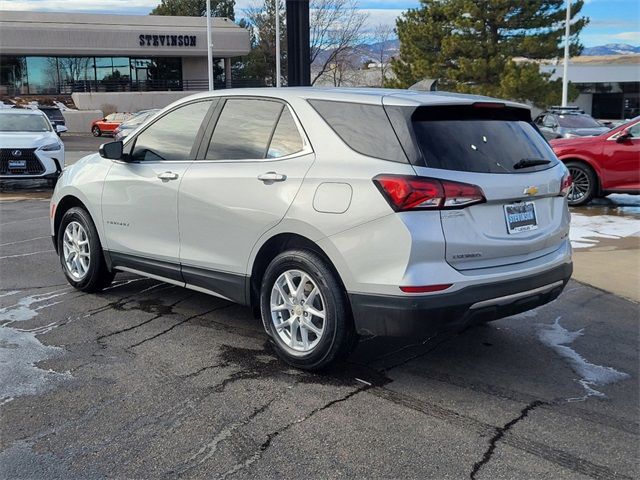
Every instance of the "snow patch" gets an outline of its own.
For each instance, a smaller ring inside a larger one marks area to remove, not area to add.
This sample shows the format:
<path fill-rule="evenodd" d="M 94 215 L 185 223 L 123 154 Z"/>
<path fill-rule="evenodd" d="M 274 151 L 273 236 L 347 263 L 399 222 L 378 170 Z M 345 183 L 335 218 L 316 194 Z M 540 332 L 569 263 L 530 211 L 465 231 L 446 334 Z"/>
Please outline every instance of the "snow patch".
<path fill-rule="evenodd" d="M 618 239 L 633 236 L 640 236 L 640 221 L 636 219 L 609 215 L 591 216 L 581 215 L 583 214 L 572 213 L 571 220 L 570 238 L 573 248 L 587 248 L 595 246 L 602 238 L 609 239 Z"/>
<path fill-rule="evenodd" d="M 41 310 L 59 304 L 63 300 L 54 300 L 70 292 L 70 287 L 45 293 L 27 296 L 20 299 L 13 305 L 6 307 L 0 308 L 0 352 L 0 406 L 8 403 L 18 396 L 31 395 L 53 388 L 60 382 L 73 378 L 69 372 L 58 373 L 50 369 L 46 370 L 35 366 L 39 362 L 60 356 L 64 353 L 64 349 L 56 346 L 46 346 L 37 339 L 37 335 L 45 334 L 58 326 L 55 322 L 31 329 L 13 328 L 13 324 L 30 320 L 36 317 Z"/>
<path fill-rule="evenodd" d="M 606 385 L 629 378 L 629 374 L 618 371 L 611 367 L 598 365 L 589 362 L 577 352 L 567 345 L 570 344 L 583 334 L 583 329 L 573 332 L 569 331 L 560 325 L 559 321 L 561 317 L 557 317 L 553 325 L 543 325 L 537 335 L 541 342 L 554 350 L 570 364 L 571 368 L 582 378 L 578 381 L 586 392 L 584 396 L 575 398 L 568 399 L 568 401 L 582 401 L 591 396 L 606 397 L 606 395 L 594 388 Z"/>

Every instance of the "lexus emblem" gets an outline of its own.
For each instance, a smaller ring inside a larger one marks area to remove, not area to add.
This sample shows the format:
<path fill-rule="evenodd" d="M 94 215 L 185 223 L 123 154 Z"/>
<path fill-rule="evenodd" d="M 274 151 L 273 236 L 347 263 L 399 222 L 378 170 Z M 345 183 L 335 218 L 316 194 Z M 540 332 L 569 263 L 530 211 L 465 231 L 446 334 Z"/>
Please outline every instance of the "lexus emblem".
<path fill-rule="evenodd" d="M 20 150 L 14 150 L 10 153 L 12 153 L 12 156 L 17 157 L 21 157 L 22 153 L 22 151 Z"/>
<path fill-rule="evenodd" d="M 527 195 L 532 196 L 538 193 L 539 189 L 538 188 L 534 186 L 531 186 L 524 189 L 523 193 Z"/>

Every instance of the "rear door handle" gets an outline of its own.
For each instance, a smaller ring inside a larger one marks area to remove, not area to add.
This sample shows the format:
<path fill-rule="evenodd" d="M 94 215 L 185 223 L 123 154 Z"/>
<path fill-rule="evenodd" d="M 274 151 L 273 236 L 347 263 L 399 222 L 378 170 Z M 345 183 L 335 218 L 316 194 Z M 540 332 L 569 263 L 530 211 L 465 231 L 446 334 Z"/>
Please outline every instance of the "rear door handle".
<path fill-rule="evenodd" d="M 281 182 L 286 180 L 287 176 L 283 174 L 279 174 L 275 172 L 268 172 L 263 174 L 262 174 L 257 177 L 258 179 L 266 184 L 270 184 L 276 182 Z"/>
<path fill-rule="evenodd" d="M 156 177 L 160 179 L 164 182 L 177 179 L 179 175 L 176 173 L 168 171 L 156 175 L 158 176 Z"/>

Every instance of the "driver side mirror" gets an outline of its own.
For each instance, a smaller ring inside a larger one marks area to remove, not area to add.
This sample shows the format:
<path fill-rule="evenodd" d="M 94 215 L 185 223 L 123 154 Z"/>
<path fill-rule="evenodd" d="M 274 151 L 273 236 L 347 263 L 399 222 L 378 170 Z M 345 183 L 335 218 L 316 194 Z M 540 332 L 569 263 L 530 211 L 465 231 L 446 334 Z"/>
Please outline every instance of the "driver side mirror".
<path fill-rule="evenodd" d="M 56 125 L 55 127 L 56 133 L 60 134 L 68 131 L 68 129 L 66 126 L 62 125 Z"/>
<path fill-rule="evenodd" d="M 99 152 L 100 156 L 107 159 L 116 160 L 123 160 L 123 141 L 115 141 L 102 144 L 99 148 Z"/>
<path fill-rule="evenodd" d="M 632 138 L 632 135 L 629 129 L 625 129 L 617 136 L 616 141 L 618 143 L 622 143 Z"/>

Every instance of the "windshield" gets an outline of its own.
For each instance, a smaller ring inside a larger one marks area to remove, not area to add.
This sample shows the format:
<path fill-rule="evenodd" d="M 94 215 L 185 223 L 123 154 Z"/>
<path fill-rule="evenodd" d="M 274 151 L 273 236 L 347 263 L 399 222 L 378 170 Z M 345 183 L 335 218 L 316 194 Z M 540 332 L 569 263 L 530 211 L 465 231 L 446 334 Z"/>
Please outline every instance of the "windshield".
<path fill-rule="evenodd" d="M 59 109 L 55 109 L 51 108 L 52 109 L 41 109 L 41 111 L 47 115 L 51 120 L 56 120 L 56 121 L 60 120 L 64 120 L 64 118 L 62 113 Z"/>
<path fill-rule="evenodd" d="M 121 124 L 121 128 L 135 128 L 143 123 L 151 114 L 147 113 L 142 113 L 144 114 L 140 114 Z"/>
<path fill-rule="evenodd" d="M 557 164 L 557 160 L 551 148 L 531 122 L 520 118 L 505 111 L 499 113 L 470 108 L 465 109 L 455 108 L 448 111 L 443 108 L 425 109 L 414 116 L 413 125 L 417 140 L 428 167 L 470 172 L 489 173 L 528 173 L 549 168 Z"/>
<path fill-rule="evenodd" d="M 599 128 L 604 127 L 594 119 L 588 115 L 578 115 L 572 114 L 570 115 L 558 115 L 558 122 L 561 127 L 572 128 Z"/>
<path fill-rule="evenodd" d="M 17 113 L 4 113 L 0 115 L 0 131 L 5 132 L 43 132 L 52 131 L 49 123 L 44 116 L 40 115 Z"/>

